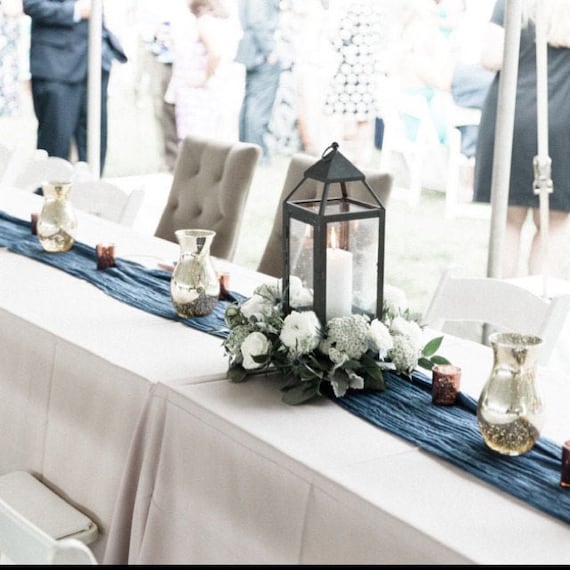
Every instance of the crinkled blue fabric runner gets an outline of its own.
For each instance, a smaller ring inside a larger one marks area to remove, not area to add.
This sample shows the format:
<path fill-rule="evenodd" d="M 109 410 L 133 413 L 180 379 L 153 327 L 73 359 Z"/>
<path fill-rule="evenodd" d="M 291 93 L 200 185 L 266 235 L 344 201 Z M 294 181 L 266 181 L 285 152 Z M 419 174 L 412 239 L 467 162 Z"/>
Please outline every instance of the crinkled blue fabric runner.
<path fill-rule="evenodd" d="M 105 270 L 97 270 L 95 248 L 79 242 L 75 243 L 72 249 L 64 253 L 48 253 L 43 250 L 36 236 L 31 233 L 30 222 L 13 217 L 0 211 L 0 246 L 55 267 L 91 283 L 112 297 L 149 313 L 183 323 L 198 330 L 224 338 L 228 335 L 228 330 L 224 323 L 224 312 L 229 302 L 243 300 L 243 296 L 233 293 L 228 301 L 219 301 L 212 314 L 202 317 L 182 318 L 176 314 L 170 296 L 170 273 L 159 269 L 148 269 L 137 263 L 116 258 L 116 266 Z"/>
<path fill-rule="evenodd" d="M 330 397 L 340 406 L 376 426 L 386 430 L 448 461 L 483 480 L 551 515 L 570 523 L 570 490 L 560 487 L 562 447 L 551 440 L 541 437 L 530 451 L 523 455 L 514 457 L 500 455 L 487 448 L 480 433 L 476 417 L 477 401 L 461 392 L 454 406 L 435 406 L 431 400 L 431 380 L 419 372 L 414 372 L 412 381 L 389 371 L 385 373 L 387 388 L 385 392 L 351 392 L 339 399 Z"/>
<path fill-rule="evenodd" d="M 566 522 L 570 522 L 570 491 L 560 487 L 561 461 L 561 446 L 545 438 L 540 438 L 531 451 L 519 457 L 502 456 L 488 449 L 483 442 L 476 419 L 476 400 L 461 393 L 455 406 L 436 406 L 431 403 L 431 380 L 421 373 L 415 372 L 411 381 L 386 370 L 387 390 L 383 392 L 352 391 L 340 399 L 331 396 L 332 401 L 359 417 L 406 440 L 545 512 Z M 224 338 L 229 332 L 224 323 L 224 313 L 228 302 L 220 301 L 212 314 L 205 317 L 182 319 L 176 315 L 170 299 L 170 273 L 160 270 L 150 270 L 136 263 L 118 259 L 117 267 L 101 271 L 96 269 L 96 254 L 94 248 L 77 242 L 69 252 L 54 254 L 44 252 L 35 236 L 31 234 L 30 223 L 0 212 L 0 246 L 58 268 L 93 284 L 114 298 L 150 313 L 181 322 L 204 332 Z M 233 293 L 233 300 L 240 301 L 245 297 Z"/>

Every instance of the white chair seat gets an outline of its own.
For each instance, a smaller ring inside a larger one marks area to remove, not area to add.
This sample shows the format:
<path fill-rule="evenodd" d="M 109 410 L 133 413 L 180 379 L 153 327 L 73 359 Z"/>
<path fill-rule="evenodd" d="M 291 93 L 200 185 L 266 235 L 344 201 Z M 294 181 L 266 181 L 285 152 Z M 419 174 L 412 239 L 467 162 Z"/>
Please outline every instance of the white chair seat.
<path fill-rule="evenodd" d="M 18 564 L 77 563 L 75 564 L 96 563 L 91 551 L 84 546 L 94 541 L 98 535 L 97 525 L 86 515 L 74 507 L 28 472 L 22 471 L 14 471 L 0 476 L 0 551 L 8 560 Z M 69 563 L 68 559 L 76 561 Z"/>

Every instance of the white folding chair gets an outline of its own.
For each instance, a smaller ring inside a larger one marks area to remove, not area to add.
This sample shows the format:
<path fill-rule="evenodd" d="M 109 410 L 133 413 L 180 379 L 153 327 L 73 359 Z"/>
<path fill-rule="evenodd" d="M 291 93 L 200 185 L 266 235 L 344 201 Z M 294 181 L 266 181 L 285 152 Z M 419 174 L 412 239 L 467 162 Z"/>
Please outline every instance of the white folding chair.
<path fill-rule="evenodd" d="M 128 226 L 132 226 L 142 205 L 145 191 L 141 188 L 134 188 L 130 193 L 110 182 L 100 179 L 73 183 L 71 191 L 71 202 L 77 208 L 99 217 Z"/>
<path fill-rule="evenodd" d="M 97 564 L 95 557 L 87 545 L 94 541 L 99 533 L 97 527 L 91 519 L 67 502 L 28 472 L 22 471 L 14 471 L 0 476 L 0 551 L 3 564 L 21 564 L 30 565 L 51 564 L 55 565 L 72 564 L 76 565 Z"/>
<path fill-rule="evenodd" d="M 32 192 L 39 188 L 45 183 L 53 181 L 72 181 L 74 168 L 71 162 L 63 158 L 51 156 L 45 156 L 37 152 L 31 159 L 26 162 L 20 167 L 20 171 L 13 182 L 14 186 Z"/>
<path fill-rule="evenodd" d="M 570 295 L 563 295 L 555 297 L 550 300 L 537 295 L 525 288 L 501 279 L 457 276 L 458 268 L 450 268 L 444 272 L 428 307 L 423 316 L 423 323 L 435 329 L 442 330 L 447 322 L 467 322 L 491 325 L 496 330 L 517 332 L 541 337 L 543 341 L 539 361 L 542 365 L 548 362 L 570 310 Z"/>

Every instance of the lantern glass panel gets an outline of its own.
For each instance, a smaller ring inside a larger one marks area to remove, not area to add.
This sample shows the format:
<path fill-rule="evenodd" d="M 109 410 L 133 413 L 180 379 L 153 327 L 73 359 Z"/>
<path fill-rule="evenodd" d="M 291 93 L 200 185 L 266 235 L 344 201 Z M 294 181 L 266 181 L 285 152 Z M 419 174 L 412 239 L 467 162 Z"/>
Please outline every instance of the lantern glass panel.
<path fill-rule="evenodd" d="M 294 304 L 296 309 L 312 309 L 312 295 L 314 284 L 313 267 L 314 263 L 313 234 L 313 226 L 296 219 L 290 219 L 290 276 L 295 276 L 299 278 L 302 285 L 306 292 L 300 299 L 298 295 L 291 296 L 290 303 Z"/>

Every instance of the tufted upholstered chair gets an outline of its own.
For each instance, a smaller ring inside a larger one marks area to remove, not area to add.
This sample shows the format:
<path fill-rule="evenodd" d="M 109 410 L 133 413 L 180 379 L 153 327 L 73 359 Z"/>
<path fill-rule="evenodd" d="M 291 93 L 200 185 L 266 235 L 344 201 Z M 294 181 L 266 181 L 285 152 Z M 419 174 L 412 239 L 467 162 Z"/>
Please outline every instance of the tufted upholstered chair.
<path fill-rule="evenodd" d="M 216 232 L 210 251 L 213 256 L 229 260 L 233 260 L 247 198 L 255 170 L 261 151 L 258 145 L 242 142 L 225 142 L 193 136 L 188 136 L 182 143 L 175 168 L 171 189 L 164 209 L 155 232 L 155 236 L 176 242 L 175 231 L 179 229 L 208 229 Z"/>
<path fill-rule="evenodd" d="M 271 232 L 258 266 L 257 271 L 279 278 L 282 278 L 282 204 L 284 200 L 301 180 L 306 170 L 318 160 L 313 156 L 303 153 L 297 153 L 291 157 L 284 184 Z M 377 195 L 384 207 L 387 205 L 393 185 L 393 178 L 391 174 L 374 171 L 362 170 L 368 183 Z M 307 179 L 295 194 L 295 199 L 310 199 L 316 197 L 323 185 L 314 179 Z M 360 182 L 348 182 L 347 189 L 349 196 L 369 202 L 370 198 L 368 193 Z"/>

